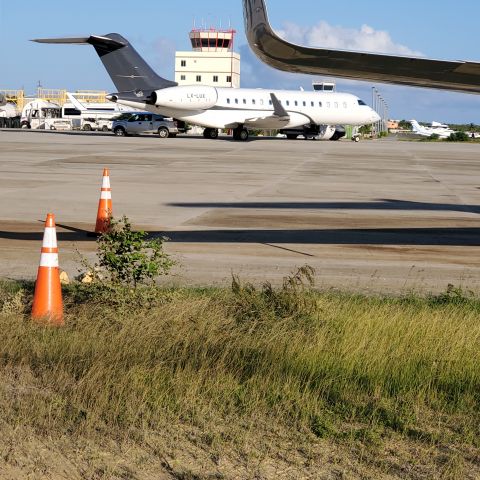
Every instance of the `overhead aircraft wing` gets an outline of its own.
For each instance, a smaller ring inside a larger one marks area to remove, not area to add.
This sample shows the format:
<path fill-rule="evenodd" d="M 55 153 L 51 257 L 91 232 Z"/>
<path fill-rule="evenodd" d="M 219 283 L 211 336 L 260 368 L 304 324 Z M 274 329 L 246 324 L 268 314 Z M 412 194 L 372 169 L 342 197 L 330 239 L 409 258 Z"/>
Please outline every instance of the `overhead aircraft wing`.
<path fill-rule="evenodd" d="M 468 61 L 449 61 L 390 55 L 307 47 L 294 44 L 282 39 L 274 32 L 269 23 L 265 0 L 243 0 L 246 35 L 251 48 L 260 59 L 271 66 L 284 71 L 331 76 L 420 87 L 433 88 L 480 94 L 480 63 Z"/>

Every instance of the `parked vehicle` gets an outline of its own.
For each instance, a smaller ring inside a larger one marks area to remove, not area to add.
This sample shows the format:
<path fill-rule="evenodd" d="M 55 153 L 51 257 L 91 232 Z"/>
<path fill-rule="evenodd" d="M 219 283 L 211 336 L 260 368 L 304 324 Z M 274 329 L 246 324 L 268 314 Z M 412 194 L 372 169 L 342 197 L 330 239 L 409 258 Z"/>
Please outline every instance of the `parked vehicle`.
<path fill-rule="evenodd" d="M 84 131 L 100 131 L 107 132 L 112 130 L 112 125 L 113 123 L 111 119 L 101 118 L 82 118 L 82 125 L 81 129 Z"/>
<path fill-rule="evenodd" d="M 55 130 L 73 130 L 72 120 L 68 119 L 63 119 L 61 113 L 62 109 L 58 104 L 42 99 L 36 99 L 26 104 L 22 110 L 21 119 L 21 128 Z"/>
<path fill-rule="evenodd" d="M 147 112 L 143 112 L 139 113 L 128 113 L 122 114 L 113 120 L 112 129 L 116 136 L 120 136 L 146 134 L 157 134 L 160 138 L 175 137 L 179 132 L 176 122 L 173 119 L 164 117 L 162 115 L 154 114 Z"/>

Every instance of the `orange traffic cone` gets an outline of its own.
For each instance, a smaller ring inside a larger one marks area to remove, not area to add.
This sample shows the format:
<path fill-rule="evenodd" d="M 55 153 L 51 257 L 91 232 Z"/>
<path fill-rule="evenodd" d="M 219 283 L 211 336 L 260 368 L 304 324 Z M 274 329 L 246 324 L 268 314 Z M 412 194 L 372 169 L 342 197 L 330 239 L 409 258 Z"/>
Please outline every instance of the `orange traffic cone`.
<path fill-rule="evenodd" d="M 40 262 L 37 275 L 32 311 L 32 319 L 36 321 L 45 321 L 50 324 L 59 326 L 64 324 L 63 315 L 62 295 L 61 288 L 58 261 L 58 252 L 55 223 L 54 215 L 49 213 L 46 219 Z"/>
<path fill-rule="evenodd" d="M 109 169 L 105 168 L 103 172 L 103 176 L 100 200 L 99 201 L 97 217 L 95 231 L 96 234 L 100 234 L 108 232 L 110 228 L 110 220 L 112 216 L 112 202 L 110 182 L 109 173 Z"/>

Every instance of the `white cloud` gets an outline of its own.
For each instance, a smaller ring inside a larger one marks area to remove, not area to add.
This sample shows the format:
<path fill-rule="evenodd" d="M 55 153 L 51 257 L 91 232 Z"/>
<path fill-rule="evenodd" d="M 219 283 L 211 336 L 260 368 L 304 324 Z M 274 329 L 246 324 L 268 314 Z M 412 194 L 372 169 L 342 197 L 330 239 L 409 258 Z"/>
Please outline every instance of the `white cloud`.
<path fill-rule="evenodd" d="M 360 29 L 347 28 L 339 26 L 333 26 L 326 22 L 322 21 L 316 25 L 309 27 L 303 27 L 293 23 L 286 23 L 283 30 L 276 32 L 282 37 L 292 42 L 308 46 L 337 49 L 404 55 L 423 56 L 420 52 L 412 50 L 406 46 L 394 42 L 390 35 L 387 31 L 377 30 L 367 25 L 363 25 Z"/>

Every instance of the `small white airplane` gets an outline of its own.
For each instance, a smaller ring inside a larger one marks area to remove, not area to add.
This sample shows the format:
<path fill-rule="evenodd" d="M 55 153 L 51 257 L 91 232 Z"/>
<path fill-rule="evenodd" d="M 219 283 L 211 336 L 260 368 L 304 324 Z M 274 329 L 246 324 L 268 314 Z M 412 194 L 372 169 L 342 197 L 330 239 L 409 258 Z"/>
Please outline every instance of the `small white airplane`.
<path fill-rule="evenodd" d="M 418 135 L 429 137 L 434 134 L 438 135 L 441 138 L 448 138 L 453 133 L 455 133 L 455 131 L 451 129 L 448 125 L 437 122 L 433 122 L 428 126 L 423 126 L 419 124 L 416 120 L 411 120 L 410 122 L 412 126 L 414 133 Z"/>
<path fill-rule="evenodd" d="M 109 106 L 107 107 L 103 104 L 99 103 L 89 104 L 86 105 L 78 100 L 73 93 L 67 92 L 67 96 L 70 102 L 64 105 L 69 106 L 78 111 L 82 117 L 92 117 L 94 118 L 99 117 L 106 118 L 110 119 L 122 113 L 128 111 L 132 110 L 119 104 L 106 104 Z"/>
<path fill-rule="evenodd" d="M 118 34 L 113 34 L 75 38 L 37 39 L 32 41 L 40 43 L 69 44 L 90 44 L 95 48 L 119 93 L 108 95 L 109 100 L 130 107 L 164 115 L 205 127 L 204 134 L 205 138 L 217 138 L 219 129 L 233 129 L 233 139 L 246 141 L 249 137 L 249 128 L 262 129 L 281 129 L 299 127 L 306 125 L 347 125 L 358 126 L 379 121 L 379 115 L 359 98 L 351 94 L 332 92 L 312 92 L 251 89 L 218 88 L 198 85 L 182 86 L 158 76 L 125 38 Z"/>

